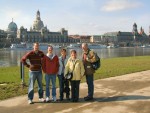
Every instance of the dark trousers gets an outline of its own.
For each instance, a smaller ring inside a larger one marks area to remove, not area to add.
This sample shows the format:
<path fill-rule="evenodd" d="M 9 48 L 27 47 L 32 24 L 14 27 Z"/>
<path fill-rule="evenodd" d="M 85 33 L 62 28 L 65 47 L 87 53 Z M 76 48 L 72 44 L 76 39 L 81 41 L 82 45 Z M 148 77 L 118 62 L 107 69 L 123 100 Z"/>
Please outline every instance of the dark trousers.
<path fill-rule="evenodd" d="M 71 97 L 72 101 L 78 101 L 79 97 L 79 90 L 80 80 L 72 80 L 71 83 Z"/>
<path fill-rule="evenodd" d="M 69 81 L 64 79 L 64 75 L 63 74 L 59 75 L 58 74 L 59 86 L 60 90 L 59 88 L 60 95 L 60 99 L 63 99 L 64 97 L 64 93 L 63 95 L 64 91 L 66 94 L 66 98 L 69 98 L 70 93 L 69 82 Z"/>
<path fill-rule="evenodd" d="M 93 74 L 91 75 L 86 75 L 86 80 L 88 87 L 88 96 L 93 98 L 94 89 L 94 85 L 93 81 L 94 77 Z"/>

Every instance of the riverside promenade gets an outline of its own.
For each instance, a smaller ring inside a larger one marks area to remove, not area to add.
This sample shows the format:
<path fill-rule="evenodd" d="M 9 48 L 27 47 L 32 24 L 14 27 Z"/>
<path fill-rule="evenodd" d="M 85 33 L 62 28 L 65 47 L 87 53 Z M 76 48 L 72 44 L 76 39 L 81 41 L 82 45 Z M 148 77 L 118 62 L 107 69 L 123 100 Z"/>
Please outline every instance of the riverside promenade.
<path fill-rule="evenodd" d="M 70 102 L 66 100 L 62 102 L 38 103 L 37 93 L 36 95 L 35 93 L 34 104 L 30 105 L 28 105 L 27 100 L 27 95 L 17 97 L 2 101 L 0 101 L 0 113 L 150 113 L 150 70 L 146 71 L 145 71 L 114 77 L 98 80 L 95 81 L 95 91 L 94 95 L 95 99 L 92 101 L 88 101 L 88 102 L 83 100 L 83 97 L 87 95 L 87 84 L 85 83 L 81 83 L 80 86 L 80 98 L 79 102 L 75 103 Z M 57 95 L 59 95 L 58 90 L 57 88 Z"/>

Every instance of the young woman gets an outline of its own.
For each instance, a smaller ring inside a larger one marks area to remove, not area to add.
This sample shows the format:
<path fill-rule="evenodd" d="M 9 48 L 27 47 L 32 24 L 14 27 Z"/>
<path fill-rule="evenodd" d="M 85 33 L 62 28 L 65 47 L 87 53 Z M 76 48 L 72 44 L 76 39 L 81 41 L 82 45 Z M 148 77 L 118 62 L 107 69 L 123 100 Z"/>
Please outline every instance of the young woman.
<path fill-rule="evenodd" d="M 70 100 L 69 95 L 70 95 L 69 80 L 66 80 L 64 77 L 65 66 L 67 62 L 68 59 L 66 49 L 62 48 L 64 49 L 61 49 L 61 56 L 59 58 L 59 68 L 58 75 L 59 85 L 60 91 L 59 89 L 60 95 L 60 100 L 61 102 L 64 98 L 64 91 L 66 94 L 66 99 L 69 100 Z"/>

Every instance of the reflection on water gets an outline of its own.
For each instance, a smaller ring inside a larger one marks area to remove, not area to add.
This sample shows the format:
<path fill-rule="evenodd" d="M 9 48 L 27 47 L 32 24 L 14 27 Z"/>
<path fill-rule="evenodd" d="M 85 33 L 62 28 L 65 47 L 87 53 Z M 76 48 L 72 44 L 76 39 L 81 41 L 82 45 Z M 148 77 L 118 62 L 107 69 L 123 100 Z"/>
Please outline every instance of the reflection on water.
<path fill-rule="evenodd" d="M 109 49 L 97 49 L 93 50 L 96 51 L 98 55 L 102 58 L 106 58 L 121 57 L 133 56 L 137 56 L 150 55 L 150 48 L 113 48 Z M 20 50 L 0 50 L 0 66 L 15 66 L 20 64 L 20 60 L 25 53 L 29 52 L 30 51 Z M 81 49 L 77 49 L 78 58 L 82 59 L 82 51 Z M 55 49 L 54 51 L 59 57 L 60 55 L 60 49 Z M 69 50 L 70 52 L 69 48 L 67 51 L 69 55 Z M 44 51 L 45 54 L 48 51 Z"/>

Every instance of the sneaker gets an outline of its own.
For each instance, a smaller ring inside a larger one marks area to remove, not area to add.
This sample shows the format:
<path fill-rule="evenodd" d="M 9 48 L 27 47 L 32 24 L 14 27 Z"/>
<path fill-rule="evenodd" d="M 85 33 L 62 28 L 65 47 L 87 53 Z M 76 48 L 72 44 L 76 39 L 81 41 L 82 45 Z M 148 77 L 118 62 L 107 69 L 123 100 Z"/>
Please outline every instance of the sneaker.
<path fill-rule="evenodd" d="M 52 99 L 55 103 L 57 101 L 56 97 L 52 97 Z"/>
<path fill-rule="evenodd" d="M 32 100 L 28 100 L 28 104 L 33 104 Z"/>
<path fill-rule="evenodd" d="M 49 102 L 50 100 L 50 98 L 48 97 L 46 97 L 46 102 Z"/>
<path fill-rule="evenodd" d="M 39 102 L 45 102 L 45 99 L 41 98 L 39 98 Z"/>

